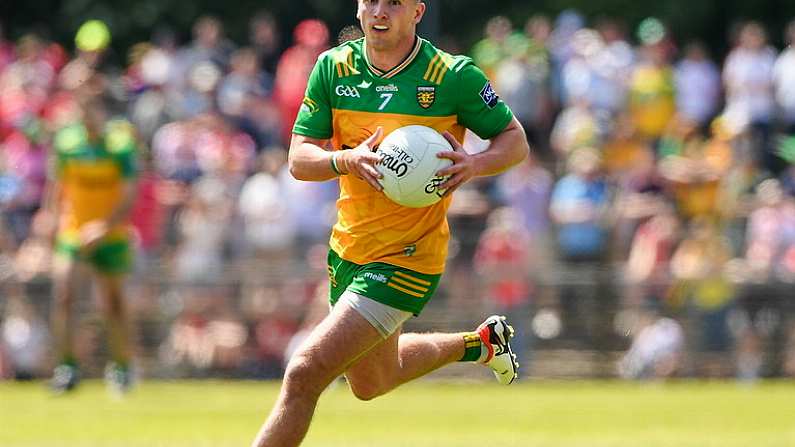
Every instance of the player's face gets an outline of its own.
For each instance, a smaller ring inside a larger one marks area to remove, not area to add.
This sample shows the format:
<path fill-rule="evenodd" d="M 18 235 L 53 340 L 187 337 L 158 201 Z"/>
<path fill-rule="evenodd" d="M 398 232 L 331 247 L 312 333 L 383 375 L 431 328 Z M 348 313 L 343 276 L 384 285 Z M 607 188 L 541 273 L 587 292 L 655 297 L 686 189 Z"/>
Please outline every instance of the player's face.
<path fill-rule="evenodd" d="M 413 43 L 417 24 L 420 20 L 425 10 L 425 4 L 416 0 L 358 0 L 357 16 L 366 37 L 368 47 L 381 51 L 387 51 L 399 47 L 401 43 L 409 42 Z"/>

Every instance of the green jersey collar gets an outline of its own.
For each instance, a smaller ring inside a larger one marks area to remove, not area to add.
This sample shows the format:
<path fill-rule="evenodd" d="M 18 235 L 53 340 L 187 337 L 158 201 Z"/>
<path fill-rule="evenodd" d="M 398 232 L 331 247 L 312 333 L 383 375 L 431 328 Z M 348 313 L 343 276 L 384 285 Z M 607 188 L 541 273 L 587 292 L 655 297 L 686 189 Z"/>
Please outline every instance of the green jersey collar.
<path fill-rule="evenodd" d="M 366 37 L 364 40 L 362 47 L 362 51 L 365 62 L 369 71 L 378 77 L 386 79 L 393 77 L 405 69 L 416 57 L 419 52 L 422 45 L 422 39 L 415 35 L 415 42 L 412 50 L 403 61 L 388 71 L 381 70 L 371 64 L 367 56 L 366 43 Z"/>

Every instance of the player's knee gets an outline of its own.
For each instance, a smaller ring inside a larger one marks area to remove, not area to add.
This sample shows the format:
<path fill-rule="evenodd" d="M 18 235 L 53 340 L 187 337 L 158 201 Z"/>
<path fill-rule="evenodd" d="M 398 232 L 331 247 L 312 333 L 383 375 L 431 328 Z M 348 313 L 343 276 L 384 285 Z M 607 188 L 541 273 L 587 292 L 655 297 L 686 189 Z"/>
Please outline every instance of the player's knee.
<path fill-rule="evenodd" d="M 284 383 L 286 393 L 294 395 L 312 393 L 319 394 L 325 387 L 318 379 L 319 377 L 317 369 L 313 366 L 313 362 L 307 357 L 299 355 L 292 358 L 288 364 L 285 372 Z"/>

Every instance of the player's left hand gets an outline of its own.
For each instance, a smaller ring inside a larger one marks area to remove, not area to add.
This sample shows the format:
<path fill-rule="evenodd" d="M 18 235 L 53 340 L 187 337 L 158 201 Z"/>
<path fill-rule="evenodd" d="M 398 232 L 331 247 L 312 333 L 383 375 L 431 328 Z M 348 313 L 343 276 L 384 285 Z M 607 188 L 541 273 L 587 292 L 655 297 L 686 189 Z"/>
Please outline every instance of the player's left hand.
<path fill-rule="evenodd" d="M 446 181 L 439 185 L 439 189 L 445 190 L 445 195 L 448 195 L 467 181 L 476 176 L 477 172 L 473 157 L 466 152 L 463 147 L 447 130 L 443 135 L 452 146 L 453 151 L 446 151 L 438 153 L 436 157 L 450 159 L 454 164 L 437 172 L 436 175 L 442 177 L 450 176 Z"/>
<path fill-rule="evenodd" d="M 106 221 L 96 220 L 87 223 L 82 226 L 80 230 L 80 241 L 81 251 L 86 252 L 91 252 L 107 235 L 110 229 Z"/>

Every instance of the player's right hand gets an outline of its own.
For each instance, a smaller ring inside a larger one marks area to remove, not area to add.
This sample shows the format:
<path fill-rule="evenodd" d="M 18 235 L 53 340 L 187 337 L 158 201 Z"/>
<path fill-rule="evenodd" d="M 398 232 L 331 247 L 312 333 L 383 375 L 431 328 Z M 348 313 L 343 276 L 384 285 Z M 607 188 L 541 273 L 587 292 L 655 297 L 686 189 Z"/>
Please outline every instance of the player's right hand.
<path fill-rule="evenodd" d="M 343 174 L 352 174 L 364 180 L 378 191 L 384 190 L 379 181 L 383 176 L 375 167 L 380 158 L 375 152 L 375 148 L 381 138 L 383 132 L 383 128 L 379 126 L 373 134 L 356 147 L 352 149 L 342 151 L 337 157 L 337 164 Z"/>

